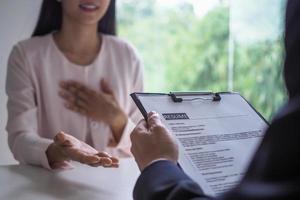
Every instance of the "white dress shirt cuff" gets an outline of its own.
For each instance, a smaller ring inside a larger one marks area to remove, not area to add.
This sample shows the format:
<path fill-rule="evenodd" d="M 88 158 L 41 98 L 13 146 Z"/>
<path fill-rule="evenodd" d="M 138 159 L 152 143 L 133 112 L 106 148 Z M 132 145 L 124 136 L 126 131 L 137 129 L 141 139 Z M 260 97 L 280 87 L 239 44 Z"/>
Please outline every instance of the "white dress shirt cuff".
<path fill-rule="evenodd" d="M 131 146 L 131 142 L 130 137 L 131 132 L 132 132 L 136 125 L 129 117 L 123 131 L 122 135 L 118 144 L 114 147 L 107 147 L 106 150 L 109 153 L 114 156 L 121 157 L 131 157 L 132 155 L 130 150 Z"/>
<path fill-rule="evenodd" d="M 39 156 L 41 163 L 42 166 L 47 169 L 52 170 L 52 168 L 50 167 L 46 153 L 47 150 L 49 146 L 52 142 L 51 140 L 42 138 L 41 139 L 39 142 L 39 147 L 40 153 L 39 151 Z"/>
<path fill-rule="evenodd" d="M 147 164 L 144 168 L 145 169 L 155 163 L 161 161 L 165 161 L 169 159 L 163 158 L 159 158 L 157 159 L 156 159 Z"/>
<path fill-rule="evenodd" d="M 136 124 L 129 118 L 128 118 L 127 122 L 123 131 L 122 136 L 119 143 L 118 142 L 117 148 L 126 148 L 131 146 L 130 135 L 134 128 L 135 128 Z"/>

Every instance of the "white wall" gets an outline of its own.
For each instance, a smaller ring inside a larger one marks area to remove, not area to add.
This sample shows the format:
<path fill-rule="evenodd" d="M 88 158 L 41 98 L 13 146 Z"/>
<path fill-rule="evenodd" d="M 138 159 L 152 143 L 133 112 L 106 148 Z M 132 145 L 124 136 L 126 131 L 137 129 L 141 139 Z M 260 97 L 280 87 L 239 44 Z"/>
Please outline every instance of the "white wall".
<path fill-rule="evenodd" d="M 5 83 L 6 77 L 7 61 L 8 57 L 13 45 L 19 41 L 23 39 L 28 38 L 32 32 L 36 22 L 38 16 L 41 3 L 41 0 L 0 0 L 0 114 L 0 165 L 17 163 L 16 162 L 11 154 L 7 144 L 7 131 L 6 133 L 5 128 L 7 117 L 6 104 Z"/>

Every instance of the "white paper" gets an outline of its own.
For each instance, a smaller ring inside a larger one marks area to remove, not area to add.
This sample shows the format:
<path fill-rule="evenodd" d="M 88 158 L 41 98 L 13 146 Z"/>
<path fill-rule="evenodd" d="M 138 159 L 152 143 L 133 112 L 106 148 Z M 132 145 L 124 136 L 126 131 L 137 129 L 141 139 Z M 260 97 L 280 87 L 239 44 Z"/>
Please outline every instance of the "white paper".
<path fill-rule="evenodd" d="M 221 101 L 217 102 L 209 100 L 204 100 L 184 101 L 180 103 L 174 103 L 172 99 L 167 95 L 140 95 L 139 99 L 147 112 L 154 111 L 158 112 L 167 128 L 175 135 L 179 145 L 179 163 L 185 172 L 199 184 L 206 194 L 215 196 L 221 194 L 235 186 L 242 178 L 264 134 L 264 131 L 267 126 L 266 122 L 259 116 L 239 94 L 221 94 Z M 184 96 L 183 99 L 192 99 L 196 96 Z M 187 117 L 190 119 L 181 119 Z"/>

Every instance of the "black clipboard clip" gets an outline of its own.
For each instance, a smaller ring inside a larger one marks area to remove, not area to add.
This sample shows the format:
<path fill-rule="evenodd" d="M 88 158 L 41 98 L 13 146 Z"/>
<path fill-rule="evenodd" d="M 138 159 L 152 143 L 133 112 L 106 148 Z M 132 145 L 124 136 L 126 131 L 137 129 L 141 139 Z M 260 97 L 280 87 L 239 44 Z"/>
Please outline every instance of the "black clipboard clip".
<path fill-rule="evenodd" d="M 194 101 L 199 100 L 210 101 L 217 102 L 221 101 L 221 97 L 219 93 L 207 92 L 170 92 L 169 96 L 172 98 L 173 102 L 178 103 L 180 103 L 184 101 Z M 181 97 L 177 97 L 180 96 L 195 96 L 193 95 L 197 96 L 202 95 L 208 95 L 212 97 L 197 97 L 193 98 L 185 99 Z"/>

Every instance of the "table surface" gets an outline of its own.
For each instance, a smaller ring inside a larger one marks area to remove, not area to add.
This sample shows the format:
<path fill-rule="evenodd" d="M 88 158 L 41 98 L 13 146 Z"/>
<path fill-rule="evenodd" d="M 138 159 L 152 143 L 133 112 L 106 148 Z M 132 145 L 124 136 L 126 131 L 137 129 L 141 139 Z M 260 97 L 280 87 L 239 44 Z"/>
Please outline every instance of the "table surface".
<path fill-rule="evenodd" d="M 36 200 L 34 199 L 53 200 L 61 199 L 68 200 L 107 200 L 132 200 L 132 193 L 135 182 L 140 173 L 133 159 L 120 159 L 120 167 L 116 169 L 103 168 L 101 167 L 95 168 L 75 163 L 75 169 L 63 171 L 51 171 L 38 167 L 26 165 L 20 165 L 0 166 L 0 199 L 19 200 Z"/>

